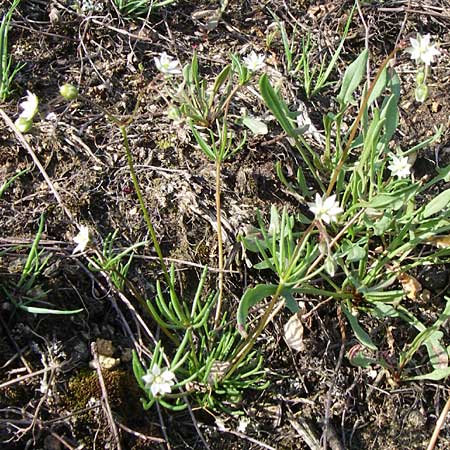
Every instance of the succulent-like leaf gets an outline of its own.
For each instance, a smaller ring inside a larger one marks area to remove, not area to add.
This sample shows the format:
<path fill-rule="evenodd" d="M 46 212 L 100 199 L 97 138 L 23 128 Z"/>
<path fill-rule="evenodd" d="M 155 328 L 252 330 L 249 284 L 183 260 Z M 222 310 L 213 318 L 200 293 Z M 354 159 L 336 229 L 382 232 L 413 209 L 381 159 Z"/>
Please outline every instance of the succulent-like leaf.
<path fill-rule="evenodd" d="M 342 108 L 346 107 L 348 104 L 353 103 L 353 97 L 352 95 L 361 82 L 367 66 L 368 54 L 368 50 L 366 49 L 359 55 L 355 61 L 349 65 L 344 75 L 343 81 L 339 95 L 337 96 L 337 100 Z"/>

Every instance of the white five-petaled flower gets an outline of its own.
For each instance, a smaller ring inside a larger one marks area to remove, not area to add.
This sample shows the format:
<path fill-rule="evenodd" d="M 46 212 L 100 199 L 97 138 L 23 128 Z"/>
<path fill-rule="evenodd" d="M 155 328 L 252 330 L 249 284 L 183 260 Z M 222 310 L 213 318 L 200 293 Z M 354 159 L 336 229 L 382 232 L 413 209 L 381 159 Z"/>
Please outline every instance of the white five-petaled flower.
<path fill-rule="evenodd" d="M 89 228 L 86 226 L 82 225 L 80 228 L 79 232 L 73 239 L 73 240 L 77 245 L 71 254 L 75 254 L 79 252 L 84 252 L 84 251 L 90 240 L 89 232 Z"/>
<path fill-rule="evenodd" d="M 260 70 L 265 67 L 264 59 L 265 61 L 265 55 L 261 54 L 257 54 L 253 50 L 249 55 L 243 58 L 243 62 L 245 67 L 249 70 L 253 72 Z"/>
<path fill-rule="evenodd" d="M 336 195 L 332 195 L 329 197 L 322 197 L 316 193 L 315 202 L 313 203 L 308 203 L 309 208 L 315 215 L 315 219 L 322 220 L 328 224 L 337 221 L 337 216 L 343 212 L 343 209 L 339 205 L 339 204 L 336 200 Z"/>
<path fill-rule="evenodd" d="M 19 117 L 26 120 L 32 120 L 36 114 L 38 110 L 38 97 L 34 94 L 29 91 L 27 91 L 27 96 L 25 101 L 19 104 L 22 109 L 22 111 Z"/>
<path fill-rule="evenodd" d="M 178 61 L 173 57 L 169 55 L 165 52 L 162 52 L 159 57 L 154 57 L 155 64 L 158 70 L 165 74 L 169 75 L 180 74 L 181 70 Z"/>
<path fill-rule="evenodd" d="M 175 374 L 171 371 L 166 368 L 162 371 L 157 365 L 154 365 L 148 373 L 142 377 L 145 384 L 145 388 L 150 389 L 153 396 L 154 397 L 170 393 L 171 391 L 171 387 L 174 383 Z"/>
<path fill-rule="evenodd" d="M 434 46 L 436 44 L 430 45 L 430 34 L 426 34 L 424 37 L 417 33 L 417 39 L 411 38 L 411 46 L 405 50 L 411 54 L 411 58 L 415 60 L 417 63 L 421 62 L 428 66 L 433 62 L 434 56 L 440 55 L 440 51 Z"/>
<path fill-rule="evenodd" d="M 407 178 L 410 174 L 410 170 L 412 166 L 409 162 L 408 157 L 404 156 L 398 156 L 391 154 L 391 164 L 387 167 L 391 172 L 392 176 L 395 176 L 399 178 Z"/>

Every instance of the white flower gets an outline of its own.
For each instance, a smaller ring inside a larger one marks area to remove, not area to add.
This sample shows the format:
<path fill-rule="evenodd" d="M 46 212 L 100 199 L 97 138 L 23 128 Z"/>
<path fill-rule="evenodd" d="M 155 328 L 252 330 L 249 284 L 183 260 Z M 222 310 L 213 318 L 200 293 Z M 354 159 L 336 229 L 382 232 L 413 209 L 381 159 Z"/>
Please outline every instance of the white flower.
<path fill-rule="evenodd" d="M 412 166 L 408 161 L 408 157 L 404 156 L 397 156 L 392 154 L 391 159 L 392 161 L 388 168 L 391 172 L 392 176 L 396 176 L 399 178 L 407 178 L 410 174 L 410 170 Z"/>
<path fill-rule="evenodd" d="M 23 111 L 21 113 L 19 117 L 29 121 L 31 121 L 37 112 L 38 110 L 38 97 L 34 94 L 29 91 L 27 91 L 27 96 L 25 101 L 20 104 L 20 108 L 21 107 Z"/>
<path fill-rule="evenodd" d="M 249 424 L 250 424 L 250 418 L 248 417 L 241 417 L 239 420 L 238 424 L 237 431 L 241 433 L 245 433 Z"/>
<path fill-rule="evenodd" d="M 323 198 L 318 194 L 316 192 L 315 203 L 308 203 L 309 208 L 315 215 L 316 219 L 322 220 L 328 224 L 331 222 L 337 221 L 337 216 L 344 211 L 339 205 L 339 204 L 336 200 L 336 195 L 333 195 L 327 198 Z"/>
<path fill-rule="evenodd" d="M 81 226 L 80 229 L 79 233 L 73 239 L 73 240 L 77 245 L 71 254 L 75 254 L 79 252 L 84 252 L 85 249 L 90 240 L 89 231 L 88 227 L 84 226 Z"/>
<path fill-rule="evenodd" d="M 103 6 L 101 3 L 97 2 L 97 3 L 91 0 L 82 0 L 81 5 L 81 10 L 83 13 L 87 13 L 100 12 L 103 10 Z"/>
<path fill-rule="evenodd" d="M 430 34 L 426 34 L 424 37 L 417 33 L 417 39 L 411 38 L 411 46 L 405 50 L 410 53 L 412 59 L 414 59 L 417 63 L 422 62 L 426 65 L 430 65 L 433 61 L 434 56 L 440 55 L 440 51 L 436 48 L 434 44 L 430 46 Z"/>
<path fill-rule="evenodd" d="M 181 73 L 181 69 L 180 69 L 178 61 L 173 57 L 169 55 L 168 56 L 166 52 L 160 53 L 160 57 L 154 57 L 155 64 L 158 70 L 165 74 L 172 75 Z"/>
<path fill-rule="evenodd" d="M 145 388 L 150 389 L 153 396 L 156 397 L 162 395 L 167 394 L 171 392 L 171 387 L 174 383 L 175 374 L 171 371 L 167 369 L 162 370 L 155 364 L 148 373 L 142 377 L 145 384 Z"/>
<path fill-rule="evenodd" d="M 265 55 L 261 54 L 257 54 L 253 50 L 249 55 L 243 58 L 243 62 L 245 67 L 252 72 L 260 70 L 265 67 L 264 59 L 265 61 Z"/>

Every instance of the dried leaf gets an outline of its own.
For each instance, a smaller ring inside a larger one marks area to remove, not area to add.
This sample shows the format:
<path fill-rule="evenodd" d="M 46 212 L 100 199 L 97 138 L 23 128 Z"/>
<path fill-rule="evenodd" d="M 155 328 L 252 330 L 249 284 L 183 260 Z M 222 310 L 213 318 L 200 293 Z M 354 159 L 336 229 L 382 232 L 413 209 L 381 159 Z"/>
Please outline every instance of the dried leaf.
<path fill-rule="evenodd" d="M 212 386 L 219 382 L 226 373 L 230 365 L 230 363 L 226 361 L 219 361 L 215 360 L 211 367 L 210 373 L 208 375 L 208 383 Z"/>
<path fill-rule="evenodd" d="M 435 368 L 440 369 L 446 369 L 448 368 L 449 360 L 447 351 L 438 343 L 440 342 L 431 342 L 430 344 L 434 352 L 435 356 L 435 360 L 434 362 Z"/>
<path fill-rule="evenodd" d="M 431 293 L 428 289 L 424 289 L 419 295 L 419 300 L 422 302 L 427 303 L 430 301 L 431 297 Z"/>
<path fill-rule="evenodd" d="M 416 300 L 418 298 L 418 294 L 422 291 L 422 287 L 418 280 L 412 276 L 406 273 L 402 273 L 398 275 L 398 279 L 401 284 L 404 291 L 407 297 L 412 300 Z"/>
<path fill-rule="evenodd" d="M 395 340 L 393 332 L 394 329 L 396 329 L 392 326 L 388 326 L 386 329 L 386 334 L 389 351 L 389 356 L 393 356 L 395 353 Z"/>
<path fill-rule="evenodd" d="M 426 240 L 425 242 L 429 244 L 433 245 L 438 248 L 446 248 L 450 247 L 450 235 L 443 235 L 439 236 L 434 236 Z"/>
<path fill-rule="evenodd" d="M 195 12 L 191 14 L 191 17 L 203 30 L 208 32 L 213 30 L 217 27 L 222 15 L 220 8 L 216 9 L 212 9 L 200 10 Z"/>
<path fill-rule="evenodd" d="M 284 327 L 284 337 L 288 346 L 292 349 L 300 352 L 306 350 L 303 341 L 303 325 L 299 313 L 295 313 L 287 322 Z"/>

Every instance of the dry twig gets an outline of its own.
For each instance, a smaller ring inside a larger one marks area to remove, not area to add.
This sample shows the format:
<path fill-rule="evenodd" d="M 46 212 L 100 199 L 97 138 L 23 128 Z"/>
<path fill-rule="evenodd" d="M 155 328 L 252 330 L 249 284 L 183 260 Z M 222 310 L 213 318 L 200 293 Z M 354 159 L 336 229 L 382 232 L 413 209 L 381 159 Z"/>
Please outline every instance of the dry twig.
<path fill-rule="evenodd" d="M 106 388 L 99 361 L 96 343 L 92 341 L 91 345 L 91 349 L 94 360 L 94 366 L 96 370 L 98 377 L 102 393 L 102 404 L 104 408 L 108 422 L 110 426 L 114 440 L 116 444 L 116 450 L 122 450 L 119 434 L 114 420 L 108 398 L 108 394 Z"/>
<path fill-rule="evenodd" d="M 434 449 L 441 429 L 446 419 L 448 413 L 450 409 L 450 395 L 436 423 L 435 428 L 429 443 L 427 447 L 427 450 L 432 450 Z"/>

